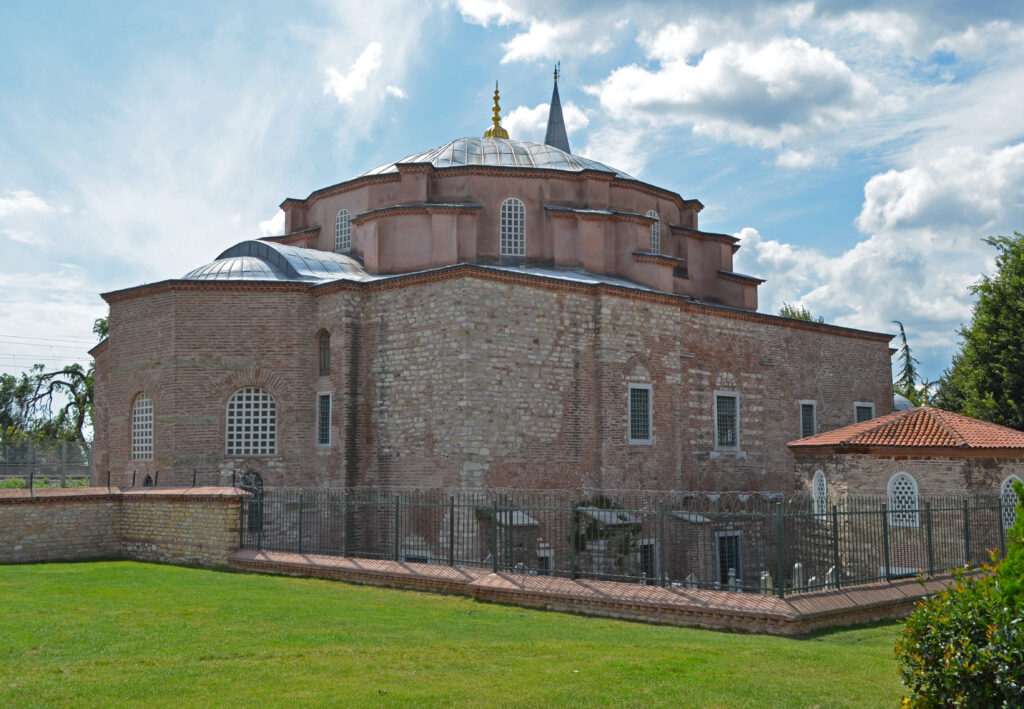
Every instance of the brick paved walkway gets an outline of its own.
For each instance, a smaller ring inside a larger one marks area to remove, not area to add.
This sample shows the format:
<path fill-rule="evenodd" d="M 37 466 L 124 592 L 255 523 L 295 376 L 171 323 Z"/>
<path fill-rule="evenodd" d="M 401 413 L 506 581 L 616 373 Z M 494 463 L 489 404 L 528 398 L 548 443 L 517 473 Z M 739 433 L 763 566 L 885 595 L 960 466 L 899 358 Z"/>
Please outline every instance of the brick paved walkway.
<path fill-rule="evenodd" d="M 798 635 L 822 628 L 905 616 L 922 596 L 937 591 L 950 582 L 950 575 L 937 576 L 923 586 L 913 579 L 863 585 L 841 589 L 791 595 L 784 598 L 756 594 L 650 586 L 616 582 L 491 572 L 486 569 L 278 552 L 240 550 L 229 557 L 230 566 L 251 571 L 335 579 L 350 582 L 470 596 L 485 601 L 566 612 L 655 623 L 782 635 Z"/>

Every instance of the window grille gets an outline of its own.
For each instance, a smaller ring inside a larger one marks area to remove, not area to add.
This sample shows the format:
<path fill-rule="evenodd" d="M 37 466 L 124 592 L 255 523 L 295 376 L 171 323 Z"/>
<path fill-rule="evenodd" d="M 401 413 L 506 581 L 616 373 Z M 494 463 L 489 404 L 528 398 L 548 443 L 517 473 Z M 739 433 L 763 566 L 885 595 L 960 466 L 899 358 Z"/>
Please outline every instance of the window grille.
<path fill-rule="evenodd" d="M 815 472 L 812 483 L 813 509 L 815 515 L 823 515 L 827 513 L 827 489 L 825 475 L 821 470 Z"/>
<path fill-rule="evenodd" d="M 525 257 L 525 207 L 523 202 L 516 198 L 509 198 L 502 203 L 500 211 L 500 257 Z"/>
<path fill-rule="evenodd" d="M 351 220 L 349 211 L 346 209 L 341 209 L 337 214 L 336 219 L 335 242 L 335 251 L 339 253 L 348 253 L 351 249 Z"/>
<path fill-rule="evenodd" d="M 895 526 L 914 527 L 919 527 L 919 508 L 918 487 L 915 479 L 907 473 L 901 472 L 893 476 L 888 483 L 888 504 L 890 511 L 890 524 Z"/>
<path fill-rule="evenodd" d="M 716 446 L 723 448 L 738 448 L 738 395 L 716 395 Z"/>
<path fill-rule="evenodd" d="M 318 395 L 317 445 L 324 446 L 330 445 L 331 420 L 331 394 L 327 393 Z"/>
<path fill-rule="evenodd" d="M 132 412 L 132 430 L 131 447 L 133 460 L 151 460 L 153 456 L 153 447 L 154 411 L 153 402 L 149 394 L 141 393 L 135 399 Z"/>
<path fill-rule="evenodd" d="M 318 339 L 319 365 L 319 376 L 326 376 L 330 374 L 330 334 L 326 332 L 322 332 Z"/>
<path fill-rule="evenodd" d="M 814 436 L 816 432 L 816 407 L 814 403 L 801 403 L 801 433 L 802 437 Z"/>
<path fill-rule="evenodd" d="M 874 405 L 870 403 L 865 404 L 857 403 L 855 406 L 855 422 L 858 423 L 864 422 L 874 418 Z"/>
<path fill-rule="evenodd" d="M 270 393 L 258 387 L 246 387 L 235 392 L 230 398 L 227 405 L 226 428 L 226 445 L 227 455 L 276 455 L 276 403 Z"/>
<path fill-rule="evenodd" d="M 660 254 L 660 215 L 654 210 L 649 210 L 646 215 L 656 220 L 650 225 L 650 253 L 656 254 Z"/>
<path fill-rule="evenodd" d="M 1003 529 L 1008 530 L 1015 524 L 1017 519 L 1016 506 L 1018 502 L 1017 496 L 1013 488 L 1014 483 L 1021 480 L 1016 476 L 1011 474 L 1002 484 L 1001 489 L 1001 501 L 1003 524 Z"/>
<path fill-rule="evenodd" d="M 649 385 L 630 385 L 629 390 L 629 443 L 651 443 L 651 406 L 650 395 L 651 391 Z"/>

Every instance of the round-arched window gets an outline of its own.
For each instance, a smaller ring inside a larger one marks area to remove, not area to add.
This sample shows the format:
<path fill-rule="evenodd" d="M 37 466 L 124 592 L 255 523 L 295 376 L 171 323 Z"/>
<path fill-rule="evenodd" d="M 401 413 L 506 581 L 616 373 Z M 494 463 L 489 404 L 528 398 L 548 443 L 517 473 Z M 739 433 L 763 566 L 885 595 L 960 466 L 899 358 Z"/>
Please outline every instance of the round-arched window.
<path fill-rule="evenodd" d="M 915 479 L 907 473 L 900 472 L 892 476 L 888 484 L 888 504 L 890 512 L 890 524 L 897 526 L 915 527 L 919 526 L 919 506 L 918 487 Z"/>
<path fill-rule="evenodd" d="M 650 225 L 650 253 L 655 254 L 660 254 L 660 215 L 654 209 L 647 212 L 646 216 L 656 220 Z"/>
<path fill-rule="evenodd" d="M 1002 482 L 1000 494 L 1003 524 L 1003 529 L 1008 530 L 1016 523 L 1017 519 L 1016 508 L 1018 501 L 1017 495 L 1013 488 L 1014 484 L 1021 481 L 1016 475 L 1011 475 Z"/>
<path fill-rule="evenodd" d="M 503 201 L 500 211 L 500 257 L 525 257 L 525 204 L 517 198 L 509 198 Z"/>
<path fill-rule="evenodd" d="M 232 394 L 227 403 L 226 426 L 226 455 L 276 455 L 276 403 L 273 396 L 264 389 L 256 387 L 245 387 Z"/>
<path fill-rule="evenodd" d="M 812 487 L 813 507 L 815 515 L 823 515 L 827 513 L 827 493 L 826 480 L 823 471 L 819 470 L 815 472 L 812 481 Z"/>
<path fill-rule="evenodd" d="M 154 408 L 152 399 L 147 393 L 140 393 L 135 399 L 132 409 L 131 448 L 133 460 L 151 460 L 153 456 L 153 446 Z"/>
<path fill-rule="evenodd" d="M 351 249 L 351 220 L 349 211 L 346 209 L 341 209 L 337 214 L 336 218 L 335 241 L 335 251 L 339 253 L 348 253 Z"/>

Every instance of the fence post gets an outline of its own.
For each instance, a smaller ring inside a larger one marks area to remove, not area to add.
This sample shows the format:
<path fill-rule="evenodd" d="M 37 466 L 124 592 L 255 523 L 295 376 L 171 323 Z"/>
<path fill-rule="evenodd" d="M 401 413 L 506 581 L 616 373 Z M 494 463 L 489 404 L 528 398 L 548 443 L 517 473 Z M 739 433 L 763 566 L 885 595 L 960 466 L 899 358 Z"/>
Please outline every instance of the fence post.
<path fill-rule="evenodd" d="M 784 598 L 783 561 L 784 531 L 784 526 L 782 502 L 778 501 L 776 504 L 776 512 L 777 568 L 776 585 L 778 598 Z"/>
<path fill-rule="evenodd" d="M 1003 517 L 1003 500 L 1001 494 L 998 499 L 998 506 L 997 511 L 1001 557 L 999 558 L 1005 558 L 1006 554 L 1005 541 L 1005 531 Z"/>
<path fill-rule="evenodd" d="M 838 514 L 837 505 L 832 504 L 832 526 L 833 548 L 833 566 L 835 570 L 835 575 L 833 580 L 836 588 L 838 589 L 842 587 L 841 576 L 841 566 L 839 550 L 839 537 Z"/>
<path fill-rule="evenodd" d="M 66 487 L 66 470 L 67 448 L 67 441 L 62 441 L 61 444 L 60 469 L 60 487 Z"/>
<path fill-rule="evenodd" d="M 246 514 L 246 499 L 243 497 L 239 498 L 240 503 L 239 508 L 240 512 L 239 523 L 239 548 L 245 548 L 245 535 L 246 527 L 245 522 Z"/>
<path fill-rule="evenodd" d="M 455 496 L 449 496 L 449 528 L 448 551 L 448 566 L 454 566 L 455 526 L 454 528 L 455 518 Z"/>
<path fill-rule="evenodd" d="M 32 481 L 34 477 L 35 467 L 35 449 L 33 441 L 28 441 L 28 453 L 29 489 L 31 490 L 33 486 Z"/>
<path fill-rule="evenodd" d="M 569 541 L 570 561 L 570 579 L 577 579 L 576 566 L 576 558 L 578 538 L 576 504 L 574 501 L 570 506 L 570 537 Z"/>
<path fill-rule="evenodd" d="M 928 554 L 929 574 L 931 576 L 935 574 L 934 567 L 933 537 L 932 532 L 931 508 L 930 501 L 926 501 L 925 506 L 927 541 Z"/>
<path fill-rule="evenodd" d="M 303 493 L 300 489 L 298 504 L 298 553 L 302 554 L 303 521 Z"/>
<path fill-rule="evenodd" d="M 261 494 L 260 500 L 259 523 L 257 530 L 257 551 L 261 551 L 262 547 L 263 521 L 264 503 L 264 499 Z M 255 499 L 255 493 L 252 493 L 253 497 L 249 498 L 251 500 Z M 281 503 L 283 501 L 279 501 L 279 512 Z"/>
<path fill-rule="evenodd" d="M 498 525 L 497 510 L 497 500 L 493 498 L 492 502 L 491 519 L 492 519 L 491 542 L 492 572 L 497 574 L 498 568 L 498 552 L 497 548 L 498 540 L 498 536 L 497 529 Z"/>
<path fill-rule="evenodd" d="M 884 559 L 884 573 L 883 571 L 884 580 L 889 581 L 891 575 L 890 570 L 889 524 L 887 507 L 887 503 L 882 503 L 882 523 L 883 537 Z"/>
<path fill-rule="evenodd" d="M 192 487 L 194 488 L 196 484 L 197 473 L 197 469 L 194 468 L 192 482 Z"/>
<path fill-rule="evenodd" d="M 400 546 L 399 542 L 400 528 L 400 496 L 396 494 L 394 497 L 394 532 L 393 555 L 393 560 L 399 561 L 399 556 Z"/>
<path fill-rule="evenodd" d="M 664 514 L 664 502 L 660 501 L 658 507 L 658 532 L 659 538 L 658 547 L 659 583 L 663 588 L 666 584 L 665 559 L 665 537 Z"/>
<path fill-rule="evenodd" d="M 964 553 L 965 565 L 970 565 L 971 561 L 970 544 L 969 504 L 968 498 L 966 496 L 963 501 L 963 520 L 964 542 Z"/>

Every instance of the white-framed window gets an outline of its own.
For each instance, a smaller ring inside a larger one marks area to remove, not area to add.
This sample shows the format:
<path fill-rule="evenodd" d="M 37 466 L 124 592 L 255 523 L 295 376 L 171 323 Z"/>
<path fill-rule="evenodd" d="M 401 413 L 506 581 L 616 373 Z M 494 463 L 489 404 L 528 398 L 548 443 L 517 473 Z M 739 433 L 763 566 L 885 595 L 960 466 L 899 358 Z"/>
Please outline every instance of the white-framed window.
<path fill-rule="evenodd" d="M 331 442 L 331 416 L 332 394 L 329 392 L 319 392 L 317 399 L 317 446 L 330 446 Z"/>
<path fill-rule="evenodd" d="M 875 406 L 873 402 L 854 402 L 854 407 L 855 423 L 861 423 L 875 418 Z"/>
<path fill-rule="evenodd" d="M 801 437 L 805 438 L 817 434 L 816 401 L 812 400 L 802 400 L 799 402 L 800 408 Z"/>
<path fill-rule="evenodd" d="M 740 398 L 738 392 L 722 391 L 714 391 L 715 450 L 740 450 L 740 409 L 739 404 Z"/>
<path fill-rule="evenodd" d="M 889 479 L 887 490 L 890 524 L 895 526 L 912 527 L 919 527 L 919 503 L 918 486 L 914 477 L 905 472 L 898 472 Z"/>
<path fill-rule="evenodd" d="M 1016 507 L 1018 500 L 1016 493 L 1013 488 L 1014 483 L 1022 481 L 1015 475 L 1011 475 L 1003 481 L 1000 492 L 1003 523 L 1003 529 L 1008 530 L 1016 523 L 1017 519 Z"/>
<path fill-rule="evenodd" d="M 226 447 L 227 455 L 276 455 L 276 402 L 270 393 L 260 387 L 245 387 L 233 393 L 227 402 L 226 427 Z"/>
<path fill-rule="evenodd" d="M 656 220 L 650 225 L 650 245 L 649 247 L 650 253 L 656 254 L 660 254 L 660 216 L 657 211 L 651 210 L 647 212 L 646 216 Z"/>
<path fill-rule="evenodd" d="M 154 405 L 151 397 L 145 393 L 140 393 L 136 398 L 132 407 L 131 450 L 133 460 L 153 460 L 154 422 Z"/>
<path fill-rule="evenodd" d="M 335 251 L 339 253 L 348 253 L 351 249 L 351 218 L 348 209 L 340 209 L 336 216 L 335 241 Z"/>
<path fill-rule="evenodd" d="M 812 489 L 813 511 L 815 515 L 825 515 L 827 512 L 827 492 L 826 479 L 823 471 L 819 470 L 813 475 L 812 482 Z"/>
<path fill-rule="evenodd" d="M 628 426 L 629 444 L 634 445 L 650 445 L 652 441 L 652 388 L 650 384 L 638 384 L 630 383 L 628 389 Z"/>
<path fill-rule="evenodd" d="M 525 257 L 525 243 L 526 239 L 525 222 L 525 205 L 520 199 L 512 197 L 503 201 L 500 210 L 500 257 Z"/>
<path fill-rule="evenodd" d="M 742 577 L 742 533 L 738 531 L 721 531 L 715 533 L 716 541 L 716 581 L 723 586 L 728 585 L 730 568 L 735 579 L 740 584 Z"/>
<path fill-rule="evenodd" d="M 323 330 L 318 337 L 318 352 L 319 376 L 326 376 L 330 375 L 331 364 L 330 349 L 330 334 Z"/>
<path fill-rule="evenodd" d="M 537 548 L 537 575 L 549 576 L 553 574 L 554 570 L 554 559 L 555 561 L 554 550 L 549 546 L 543 545 Z"/>

